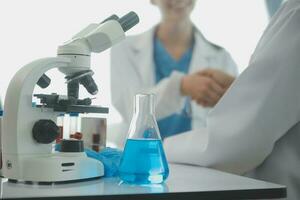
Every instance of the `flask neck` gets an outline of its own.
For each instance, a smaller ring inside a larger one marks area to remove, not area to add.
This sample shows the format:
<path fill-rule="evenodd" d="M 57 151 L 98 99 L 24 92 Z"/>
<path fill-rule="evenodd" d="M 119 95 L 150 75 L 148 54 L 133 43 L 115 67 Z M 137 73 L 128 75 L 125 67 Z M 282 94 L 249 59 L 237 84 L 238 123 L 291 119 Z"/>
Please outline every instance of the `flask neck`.
<path fill-rule="evenodd" d="M 155 114 L 154 99 L 154 95 L 150 94 L 139 94 L 135 96 L 135 100 L 134 111 L 135 115 L 141 115 L 139 114 L 146 115 L 153 115 Z"/>
<path fill-rule="evenodd" d="M 137 94 L 134 99 L 134 115 L 131 121 L 128 138 L 135 139 L 160 139 L 160 136 L 159 131 L 155 117 L 155 103 L 154 94 Z"/>

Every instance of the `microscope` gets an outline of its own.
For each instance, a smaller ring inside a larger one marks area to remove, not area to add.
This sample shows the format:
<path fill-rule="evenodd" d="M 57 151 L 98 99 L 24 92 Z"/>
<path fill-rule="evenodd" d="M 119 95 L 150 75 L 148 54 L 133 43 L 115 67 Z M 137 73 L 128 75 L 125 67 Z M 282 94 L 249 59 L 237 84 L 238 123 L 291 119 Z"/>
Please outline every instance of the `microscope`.
<path fill-rule="evenodd" d="M 86 180 L 100 177 L 104 175 L 104 169 L 103 165 L 100 161 L 87 157 L 83 150 L 83 143 L 79 140 L 67 140 L 61 143 L 61 151 L 52 152 L 52 146 L 59 134 L 59 129 L 55 122 L 59 114 L 72 112 L 85 113 L 108 113 L 108 108 L 97 106 L 92 106 L 91 98 L 79 99 L 79 85 L 82 85 L 90 94 L 94 95 L 98 93 L 98 88 L 92 77 L 93 72 L 90 68 L 91 53 L 99 53 L 109 48 L 113 45 L 121 41 L 125 38 L 125 32 L 131 28 L 139 22 L 138 16 L 134 12 L 131 12 L 120 18 L 116 15 L 111 16 L 100 23 L 94 23 L 89 25 L 77 34 L 69 41 L 58 47 L 57 56 L 53 57 L 38 59 L 22 67 L 14 76 L 10 82 L 5 98 L 2 137 L 3 172 L 3 176 L 13 181 L 47 183 Z M 51 80 L 45 73 L 52 68 L 56 68 L 65 75 L 68 94 L 64 96 L 55 93 L 49 94 L 32 94 L 36 85 L 45 88 L 49 85 Z M 33 95 L 41 100 L 39 105 L 33 106 L 32 101 Z"/>

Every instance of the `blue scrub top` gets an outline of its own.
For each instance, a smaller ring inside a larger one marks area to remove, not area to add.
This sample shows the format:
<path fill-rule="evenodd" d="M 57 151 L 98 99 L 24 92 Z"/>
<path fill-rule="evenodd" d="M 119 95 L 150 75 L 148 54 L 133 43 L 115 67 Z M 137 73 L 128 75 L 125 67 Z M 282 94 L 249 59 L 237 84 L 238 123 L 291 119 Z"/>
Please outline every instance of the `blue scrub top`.
<path fill-rule="evenodd" d="M 173 70 L 182 72 L 186 74 L 188 73 L 193 52 L 193 45 L 185 52 L 179 60 L 174 60 L 170 54 L 169 54 L 160 40 L 156 36 L 154 39 L 154 59 L 155 67 L 156 83 L 159 83 L 163 79 L 169 77 Z M 158 125 L 162 140 L 166 137 L 178 134 L 187 131 L 191 130 L 191 117 L 188 113 L 188 109 L 190 108 L 190 101 L 188 97 L 185 102 L 185 105 L 183 109 L 180 113 L 175 113 L 158 121 Z"/>

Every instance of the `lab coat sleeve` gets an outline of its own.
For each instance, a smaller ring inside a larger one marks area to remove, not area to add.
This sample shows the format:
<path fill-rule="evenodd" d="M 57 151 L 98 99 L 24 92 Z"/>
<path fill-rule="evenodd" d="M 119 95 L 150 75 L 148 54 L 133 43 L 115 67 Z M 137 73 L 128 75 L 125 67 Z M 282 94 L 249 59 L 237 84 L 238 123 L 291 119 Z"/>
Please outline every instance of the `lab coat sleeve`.
<path fill-rule="evenodd" d="M 147 88 L 142 92 L 151 93 L 152 93 L 156 95 L 156 118 L 159 119 L 163 118 L 176 112 L 180 112 L 182 109 L 184 105 L 184 96 L 181 95 L 181 80 L 184 75 L 183 73 L 175 71 L 173 71 L 170 76 L 170 77 L 162 79 L 158 84 L 153 87 L 149 88 Z"/>
<path fill-rule="evenodd" d="M 164 142 L 164 147 L 168 160 L 172 162 L 186 163 L 215 168 L 221 170 L 241 174 L 253 169 L 262 163 L 272 151 L 276 142 L 291 128 L 299 121 L 300 95 L 299 89 L 300 81 L 300 58 L 299 54 L 300 50 L 300 28 L 299 24 L 300 18 L 300 13 L 295 11 L 287 15 L 271 27 L 277 34 L 268 34 L 269 38 L 265 38 L 263 46 L 254 55 L 248 67 L 233 84 L 208 116 L 208 128 L 196 130 L 168 138 Z"/>

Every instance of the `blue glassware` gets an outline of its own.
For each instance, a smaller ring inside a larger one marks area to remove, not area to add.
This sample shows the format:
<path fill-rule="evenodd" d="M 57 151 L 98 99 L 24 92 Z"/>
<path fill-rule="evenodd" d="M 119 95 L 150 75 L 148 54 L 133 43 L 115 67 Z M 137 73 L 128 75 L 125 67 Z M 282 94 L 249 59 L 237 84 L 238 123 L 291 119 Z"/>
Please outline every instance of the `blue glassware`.
<path fill-rule="evenodd" d="M 122 180 L 127 183 L 140 184 L 155 184 L 164 182 L 167 178 L 169 174 L 169 170 L 160 135 L 154 113 L 154 94 L 139 94 L 135 96 L 135 103 L 134 114 L 130 125 L 128 138 L 127 139 L 122 157 L 120 162 L 119 171 L 119 175 Z"/>

